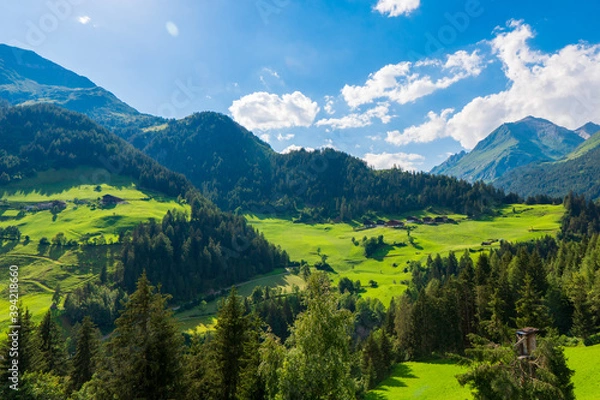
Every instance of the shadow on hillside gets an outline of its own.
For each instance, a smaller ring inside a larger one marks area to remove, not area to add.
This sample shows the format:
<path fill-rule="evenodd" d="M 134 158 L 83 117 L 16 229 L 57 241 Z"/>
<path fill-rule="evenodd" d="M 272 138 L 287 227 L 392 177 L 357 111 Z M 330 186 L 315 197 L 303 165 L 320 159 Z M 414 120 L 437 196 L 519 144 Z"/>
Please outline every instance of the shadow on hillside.
<path fill-rule="evenodd" d="M 19 194 L 28 195 L 34 193 L 38 193 L 42 195 L 49 196 L 56 195 L 75 187 L 83 185 L 93 185 L 108 184 L 118 189 L 125 189 L 130 187 L 130 183 L 113 182 L 118 179 L 113 179 L 112 174 L 105 170 L 97 169 L 84 171 L 80 174 L 70 175 L 65 177 L 66 179 L 57 179 L 51 183 L 35 186 L 28 185 L 28 179 L 3 186 L 0 190 L 0 197 L 7 196 L 13 196 Z M 98 198 L 107 193 L 98 192 Z M 61 174 L 60 170 L 57 174 Z M 30 177 L 34 179 L 37 177 Z"/>
<path fill-rule="evenodd" d="M 395 366 L 392 375 L 384 381 L 381 385 L 377 387 L 377 390 L 382 391 L 389 391 L 389 388 L 400 387 L 408 387 L 404 380 L 409 379 L 418 379 L 418 377 L 412 372 L 412 368 L 404 363 L 400 363 Z M 382 394 L 372 392 L 367 394 L 366 399 L 369 400 L 381 400 L 388 398 Z"/>
<path fill-rule="evenodd" d="M 0 254 L 5 254 L 9 252 L 15 248 L 18 244 L 19 242 L 16 240 L 0 240 Z"/>

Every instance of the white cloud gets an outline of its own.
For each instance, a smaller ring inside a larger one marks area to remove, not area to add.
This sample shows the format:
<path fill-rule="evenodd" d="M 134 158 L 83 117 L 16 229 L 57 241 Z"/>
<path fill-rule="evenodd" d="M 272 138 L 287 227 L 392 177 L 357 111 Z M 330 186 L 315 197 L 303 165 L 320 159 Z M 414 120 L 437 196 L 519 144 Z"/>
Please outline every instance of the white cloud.
<path fill-rule="evenodd" d="M 311 126 L 319 110 L 318 104 L 300 92 L 297 91 L 290 94 L 285 94 L 282 96 L 265 92 L 256 92 L 245 96 L 239 99 L 234 101 L 229 110 L 236 121 L 248 129 L 252 130 L 256 129 L 263 130 L 278 129 L 296 127 L 306 127 Z"/>
<path fill-rule="evenodd" d="M 420 7 L 420 0 L 378 0 L 377 4 L 375 5 L 374 10 L 378 11 L 381 15 L 388 15 L 388 17 L 396 17 L 402 15 L 408 15 Z"/>
<path fill-rule="evenodd" d="M 259 138 L 265 142 L 269 143 L 270 141 L 270 135 L 266 133 L 262 134 L 261 135 L 260 133 Z"/>
<path fill-rule="evenodd" d="M 383 138 L 379 135 L 369 135 L 366 137 L 372 141 L 378 141 L 382 139 Z"/>
<path fill-rule="evenodd" d="M 325 101 L 326 103 L 324 107 L 325 112 L 329 115 L 333 115 L 335 113 L 334 106 L 335 101 L 333 96 L 325 96 Z"/>
<path fill-rule="evenodd" d="M 369 153 L 365 154 L 364 159 L 368 164 L 376 169 L 389 169 L 396 166 L 405 170 L 410 170 L 412 171 L 418 169 L 418 166 L 422 165 L 422 161 L 426 158 L 421 155 L 413 153 L 409 154 L 401 152 L 397 153 L 388 153 L 384 152 L 379 154 Z"/>
<path fill-rule="evenodd" d="M 453 109 L 444 109 L 439 115 L 431 111 L 428 114 L 428 121 L 418 126 L 411 126 L 405 129 L 401 132 L 397 130 L 388 132 L 385 141 L 392 144 L 399 146 L 405 145 L 411 143 L 426 143 L 431 142 L 441 137 L 443 137 L 446 124 L 449 117 L 454 111 Z"/>
<path fill-rule="evenodd" d="M 469 77 L 476 76 L 480 74 L 484 66 L 483 60 L 477 49 L 471 53 L 462 50 L 447 56 L 445 61 L 427 59 L 415 63 L 405 62 L 387 65 L 376 72 L 371 74 L 363 86 L 345 85 L 341 92 L 346 102 L 352 109 L 361 105 L 370 103 L 378 99 L 388 99 L 402 105 L 426 96 L 440 89 L 445 89 L 458 82 Z M 422 73 L 433 69 L 442 76 L 436 78 Z"/>
<path fill-rule="evenodd" d="M 379 103 L 376 107 L 370 109 L 363 113 L 354 113 L 338 118 L 320 119 L 322 120 L 317 121 L 316 126 L 329 126 L 334 129 L 344 129 L 365 127 L 371 125 L 374 119 L 378 119 L 385 124 L 390 123 L 392 116 L 389 115 L 389 103 Z"/>
<path fill-rule="evenodd" d="M 280 152 L 282 154 L 287 154 L 294 151 L 298 151 L 302 149 L 306 150 L 307 152 L 311 152 L 315 151 L 315 149 L 310 147 L 304 147 L 296 145 L 291 145 L 287 147 Z"/>
<path fill-rule="evenodd" d="M 269 90 L 273 85 L 278 86 L 284 86 L 285 84 L 278 72 L 271 68 L 267 67 L 263 67 L 259 75 L 259 79 L 264 86 Z"/>
<path fill-rule="evenodd" d="M 471 149 L 482 139 L 503 123 L 519 120 L 529 115 L 545 118 L 573 130 L 589 121 L 600 120 L 600 44 L 582 43 L 568 45 L 553 53 L 545 53 L 532 49 L 527 42 L 535 36 L 530 26 L 520 21 L 509 21 L 507 29 L 497 31 L 496 36 L 489 44 L 495 57 L 502 63 L 504 72 L 509 82 L 506 90 L 485 96 L 476 97 L 444 123 L 444 111 L 439 117 L 434 113 L 429 113 L 430 121 L 421 126 L 408 128 L 405 134 L 392 134 L 388 139 L 402 143 L 409 141 L 409 138 L 428 138 L 451 137 L 460 142 L 464 148 Z M 461 65 L 465 66 L 470 63 L 463 60 Z"/>
<path fill-rule="evenodd" d="M 77 18 L 77 21 L 81 24 L 85 25 L 91 22 L 91 17 L 90 17 L 86 15 L 85 16 L 81 16 Z"/>
<path fill-rule="evenodd" d="M 288 141 L 294 138 L 296 136 L 293 134 L 287 134 L 283 135 L 280 133 L 279 135 L 278 133 L 277 140 L 280 141 Z"/>
<path fill-rule="evenodd" d="M 179 36 L 179 29 L 177 25 L 173 22 L 172 21 L 168 21 L 165 26 L 166 29 L 170 36 L 176 37 Z"/>

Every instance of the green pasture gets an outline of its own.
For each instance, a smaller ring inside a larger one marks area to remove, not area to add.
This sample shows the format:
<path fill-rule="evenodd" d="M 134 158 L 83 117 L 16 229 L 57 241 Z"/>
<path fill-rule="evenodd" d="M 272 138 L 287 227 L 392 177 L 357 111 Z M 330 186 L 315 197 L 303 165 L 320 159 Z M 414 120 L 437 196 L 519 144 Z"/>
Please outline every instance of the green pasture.
<path fill-rule="evenodd" d="M 457 365 L 449 360 L 434 361 L 409 362 L 396 365 L 390 377 L 384 381 L 375 389 L 368 393 L 367 400 L 374 400 L 419 399 L 428 400 L 457 400 L 472 399 L 469 387 L 461 387 L 455 377 L 466 371 L 465 367 Z M 576 372 L 572 379 L 575 386 L 575 392 L 577 400 L 597 400 L 600 395 L 600 376 L 599 372 L 600 345 L 586 347 L 582 346 L 574 347 L 568 347 L 564 349 L 568 362 L 569 367 Z"/>
<path fill-rule="evenodd" d="M 36 177 L 0 187 L 0 228 L 12 225 L 19 227 L 22 237 L 21 242 L 5 241 L 0 244 L 0 330 L 4 330 L 8 324 L 8 310 L 9 306 L 7 292 L 8 266 L 15 265 L 19 266 L 20 295 L 24 305 L 33 312 L 35 320 L 39 320 L 50 306 L 53 293 L 59 283 L 64 294 L 96 276 L 104 265 L 111 271 L 120 251 L 120 245 L 109 245 L 86 247 L 83 251 L 77 247 L 42 246 L 39 242 L 43 236 L 50 240 L 59 232 L 65 233 L 67 239 L 79 239 L 86 235 L 92 237 L 103 235 L 109 244 L 116 238 L 119 231 L 131 229 L 140 223 L 152 219 L 161 220 L 170 209 L 187 210 L 187 206 L 181 205 L 176 201 L 138 187 L 132 180 L 97 169 L 80 168 L 73 170 L 56 170 L 39 173 Z M 67 207 L 54 217 L 50 210 L 33 212 L 29 211 L 20 216 L 20 211 L 27 206 L 56 200 L 66 202 Z M 98 208 L 98 198 L 107 194 L 123 199 L 127 202 L 105 209 Z M 88 204 L 75 204 L 82 201 Z M 24 239 L 29 235 L 30 241 Z"/>
<path fill-rule="evenodd" d="M 557 206 L 547 205 L 514 205 L 505 207 L 499 210 L 499 215 L 476 220 L 471 220 L 462 215 L 448 215 L 458 224 L 420 225 L 411 225 L 412 244 L 410 243 L 407 230 L 379 227 L 363 230 L 355 230 L 358 224 L 334 223 L 316 224 L 296 224 L 289 218 L 275 218 L 256 215 L 246 215 L 247 220 L 270 241 L 286 250 L 294 261 L 305 260 L 311 264 L 320 260 L 320 255 L 324 254 L 328 256 L 327 262 L 331 264 L 335 271 L 332 277 L 336 283 L 341 277 L 346 276 L 353 280 L 360 280 L 364 288 L 371 279 L 379 285 L 375 288 L 368 287 L 365 296 L 377 297 L 387 306 L 392 297 L 399 295 L 406 287 L 404 283 L 411 277 L 405 270 L 406 266 L 411 260 L 426 260 L 428 255 L 446 254 L 450 251 L 456 251 L 458 257 L 468 248 L 475 254 L 491 246 L 482 246 L 483 242 L 493 239 L 512 241 L 525 241 L 548 235 L 553 235 L 560 229 L 560 220 L 564 212 L 562 205 Z M 382 234 L 387 245 L 379 251 L 374 258 L 365 258 L 363 251 L 363 247 L 352 243 L 353 236 L 358 242 L 364 237 L 377 237 Z M 434 214 L 422 212 L 410 214 L 421 217 L 426 215 L 437 216 Z M 393 218 L 406 218 L 405 214 Z"/>

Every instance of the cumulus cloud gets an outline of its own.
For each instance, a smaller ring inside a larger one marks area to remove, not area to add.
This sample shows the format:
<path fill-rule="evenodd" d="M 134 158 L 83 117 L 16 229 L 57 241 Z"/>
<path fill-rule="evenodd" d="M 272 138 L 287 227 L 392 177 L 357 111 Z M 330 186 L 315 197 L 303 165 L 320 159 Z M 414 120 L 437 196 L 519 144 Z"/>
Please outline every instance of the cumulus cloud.
<path fill-rule="evenodd" d="M 426 143 L 431 142 L 441 137 L 443 137 L 446 124 L 449 117 L 454 111 L 454 109 L 444 109 L 439 115 L 431 111 L 428 114 L 428 121 L 420 125 L 412 126 L 405 129 L 401 132 L 397 130 L 388 132 L 385 141 L 392 144 L 399 146 L 405 145 L 411 143 Z"/>
<path fill-rule="evenodd" d="M 345 85 L 341 92 L 346 102 L 352 109 L 361 105 L 370 103 L 378 99 L 387 99 L 402 105 L 426 96 L 440 89 L 445 89 L 466 78 L 479 75 L 484 67 L 484 63 L 478 49 L 470 53 L 461 50 L 453 54 L 446 56 L 446 61 L 428 59 L 413 63 L 408 61 L 387 65 L 369 76 L 364 85 Z M 435 78 L 428 74 L 429 70 L 441 76 Z"/>
<path fill-rule="evenodd" d="M 391 121 L 392 116 L 389 115 L 389 103 L 385 102 L 379 104 L 375 107 L 368 110 L 363 113 L 354 113 L 338 118 L 322 119 L 316 122 L 316 126 L 328 126 L 334 129 L 341 129 L 358 128 L 368 126 L 372 124 L 374 119 L 379 119 L 384 125 Z"/>
<path fill-rule="evenodd" d="M 242 125 L 251 130 L 264 130 L 311 126 L 319 110 L 318 104 L 300 92 L 296 91 L 282 96 L 265 92 L 256 92 L 245 96 L 239 99 L 234 101 L 229 110 L 235 120 Z"/>
<path fill-rule="evenodd" d="M 408 15 L 420 7 L 420 0 L 378 0 L 377 4 L 374 6 L 374 10 L 378 11 L 381 15 L 386 15 L 389 17 L 397 17 L 403 15 Z"/>
<path fill-rule="evenodd" d="M 411 170 L 409 171 L 417 170 L 422 163 L 425 157 L 421 155 L 412 153 L 410 154 L 401 152 L 397 153 L 389 153 L 386 152 L 378 154 L 370 153 L 365 154 L 364 159 L 368 164 L 376 169 L 389 169 L 396 166 L 405 170 Z"/>
<path fill-rule="evenodd" d="M 288 141 L 294 138 L 296 136 L 293 134 L 286 134 L 284 135 L 280 133 L 277 136 L 277 140 L 280 141 Z"/>
<path fill-rule="evenodd" d="M 299 151 L 303 149 L 307 151 L 307 152 L 311 152 L 315 151 L 315 149 L 310 147 L 304 147 L 292 144 L 284 149 L 279 153 L 283 154 L 287 154 L 294 151 Z"/>
<path fill-rule="evenodd" d="M 409 142 L 410 137 L 415 141 L 421 141 L 443 137 L 451 137 L 460 142 L 464 148 L 471 149 L 481 140 L 502 123 L 519 120 L 529 115 L 545 118 L 573 130 L 587 122 L 600 120 L 600 44 L 579 43 L 566 46 L 553 53 L 545 53 L 532 49 L 528 43 L 535 35 L 531 27 L 521 21 L 509 21 L 506 29 L 498 29 L 495 38 L 489 42 L 493 54 L 502 64 L 504 72 L 509 82 L 506 90 L 485 96 L 476 97 L 458 112 L 450 117 L 442 111 L 439 116 L 434 113 L 429 113 L 429 121 L 420 126 L 408 128 L 405 133 L 388 135 L 388 139 L 402 143 Z"/>

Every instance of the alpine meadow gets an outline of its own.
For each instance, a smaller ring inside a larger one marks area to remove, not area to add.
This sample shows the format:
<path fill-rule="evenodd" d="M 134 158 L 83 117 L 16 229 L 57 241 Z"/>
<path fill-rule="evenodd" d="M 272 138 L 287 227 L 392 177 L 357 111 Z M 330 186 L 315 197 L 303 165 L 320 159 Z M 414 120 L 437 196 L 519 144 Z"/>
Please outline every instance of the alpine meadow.
<path fill-rule="evenodd" d="M 35 0 L 4 5 L 0 17 L 0 400 L 600 400 L 600 31 L 595 28 L 600 5 L 589 1 L 385 0 L 307 2 L 270 0 L 201 2 Z"/>

